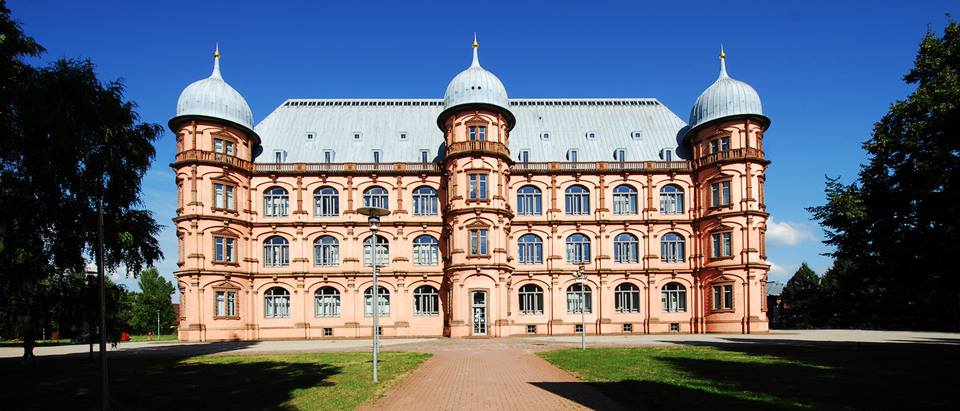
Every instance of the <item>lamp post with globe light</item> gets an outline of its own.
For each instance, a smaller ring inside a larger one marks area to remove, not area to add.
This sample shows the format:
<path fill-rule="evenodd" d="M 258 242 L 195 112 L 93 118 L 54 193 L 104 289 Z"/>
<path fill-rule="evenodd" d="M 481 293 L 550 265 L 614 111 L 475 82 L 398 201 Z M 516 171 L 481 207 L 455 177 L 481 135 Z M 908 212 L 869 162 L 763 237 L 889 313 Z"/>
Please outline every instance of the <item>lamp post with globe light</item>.
<path fill-rule="evenodd" d="M 380 218 L 390 214 L 390 210 L 380 207 L 361 207 L 356 211 L 360 214 L 368 217 L 368 221 L 372 237 L 371 254 L 372 272 L 372 313 L 373 323 L 372 327 L 373 331 L 373 382 L 378 382 L 378 365 L 379 343 L 379 320 L 380 308 L 378 278 L 378 265 L 379 255 L 378 232 L 380 225 Z"/>
<path fill-rule="evenodd" d="M 574 278 L 576 279 L 580 286 L 580 294 L 579 309 L 581 313 L 581 350 L 585 350 L 585 308 L 586 304 L 585 295 L 585 285 L 586 275 L 584 271 L 584 265 L 580 264 L 578 271 L 573 273 Z"/>

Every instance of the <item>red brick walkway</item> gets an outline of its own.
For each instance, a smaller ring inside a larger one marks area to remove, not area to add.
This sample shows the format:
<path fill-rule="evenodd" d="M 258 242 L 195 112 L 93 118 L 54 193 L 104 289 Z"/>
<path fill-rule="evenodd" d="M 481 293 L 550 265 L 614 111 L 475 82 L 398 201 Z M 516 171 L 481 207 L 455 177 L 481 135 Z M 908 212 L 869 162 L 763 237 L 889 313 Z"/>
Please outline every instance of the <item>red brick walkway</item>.
<path fill-rule="evenodd" d="M 534 354 L 530 347 L 512 341 L 511 340 L 439 340 L 414 347 L 403 347 L 404 351 L 432 352 L 434 356 L 386 393 L 383 398 L 366 409 L 403 410 L 515 410 L 620 409 L 614 402 L 589 385 L 578 381 L 568 373 L 555 367 Z"/>

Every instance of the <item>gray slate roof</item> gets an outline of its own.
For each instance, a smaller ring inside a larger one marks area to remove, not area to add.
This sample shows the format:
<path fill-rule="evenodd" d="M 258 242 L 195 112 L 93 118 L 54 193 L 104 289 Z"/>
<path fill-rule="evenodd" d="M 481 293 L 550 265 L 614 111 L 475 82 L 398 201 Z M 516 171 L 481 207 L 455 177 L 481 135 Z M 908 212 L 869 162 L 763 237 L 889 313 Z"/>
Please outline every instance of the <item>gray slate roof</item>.
<path fill-rule="evenodd" d="M 262 141 L 263 152 L 254 160 L 259 163 L 275 163 L 275 150 L 285 151 L 284 162 L 320 163 L 324 161 L 324 150 L 334 151 L 333 162 L 373 162 L 373 150 L 381 150 L 381 162 L 420 162 L 421 150 L 428 150 L 432 161 L 442 152 L 443 134 L 436 124 L 436 117 L 444 108 L 442 99 L 289 99 L 254 127 Z M 517 160 L 521 150 L 529 150 L 529 162 L 567 161 L 568 150 L 577 148 L 579 162 L 614 161 L 614 152 L 618 147 L 626 150 L 626 161 L 659 161 L 662 149 L 671 149 L 677 152 L 686 123 L 656 99 L 638 98 L 596 98 L 544 99 L 510 99 L 510 108 L 518 121 L 511 133 L 510 149 L 512 157 Z M 673 159 L 685 158 L 687 154 L 681 151 Z M 589 141 L 587 133 L 595 133 L 595 139 Z M 549 141 L 542 138 L 542 133 L 549 133 Z M 406 133 L 406 140 L 401 140 L 401 133 Z M 636 140 L 632 133 L 641 133 Z"/>

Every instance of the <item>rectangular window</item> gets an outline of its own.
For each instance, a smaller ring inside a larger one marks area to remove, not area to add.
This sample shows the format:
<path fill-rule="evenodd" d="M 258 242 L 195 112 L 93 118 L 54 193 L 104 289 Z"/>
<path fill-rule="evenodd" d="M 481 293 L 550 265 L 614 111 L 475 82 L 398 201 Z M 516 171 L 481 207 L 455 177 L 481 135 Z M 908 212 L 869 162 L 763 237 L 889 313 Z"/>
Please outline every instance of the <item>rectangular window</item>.
<path fill-rule="evenodd" d="M 486 126 L 469 126 L 469 141 L 486 141 Z"/>
<path fill-rule="evenodd" d="M 237 317 L 237 291 L 216 291 L 215 296 L 216 301 L 215 314 L 218 317 Z"/>
<path fill-rule="evenodd" d="M 727 284 L 725 285 L 716 285 L 712 287 L 712 297 L 713 302 L 712 305 L 714 310 L 733 310 L 733 284 Z"/>
<path fill-rule="evenodd" d="M 324 328 L 323 331 L 323 336 L 326 337 L 332 337 L 333 335 L 333 328 Z"/>
<path fill-rule="evenodd" d="M 623 162 L 625 161 L 626 153 L 625 149 L 617 149 L 615 152 L 615 160 L 619 162 Z"/>
<path fill-rule="evenodd" d="M 407 133 L 402 132 L 401 134 L 400 132 L 400 140 L 407 140 Z"/>
<path fill-rule="evenodd" d="M 541 135 L 542 140 L 550 140 L 550 133 L 548 132 L 543 132 Z"/>
<path fill-rule="evenodd" d="M 528 163 L 529 161 L 529 151 L 527 150 L 522 150 L 521 152 L 520 150 L 519 158 L 520 162 L 524 163 Z"/>
<path fill-rule="evenodd" d="M 425 164 L 430 162 L 429 159 L 429 151 L 427 150 L 421 150 L 420 153 L 420 158 L 421 162 Z"/>
<path fill-rule="evenodd" d="M 709 153 L 712 154 L 717 154 L 717 153 L 729 151 L 729 137 L 722 137 L 715 139 L 711 140 L 709 144 Z"/>
<path fill-rule="evenodd" d="M 470 255 L 488 255 L 488 250 L 487 237 L 488 231 L 487 229 L 474 229 L 470 231 Z"/>
<path fill-rule="evenodd" d="M 623 332 L 626 333 L 631 333 L 633 332 L 633 328 L 632 325 L 634 324 L 623 324 L 622 327 Z"/>
<path fill-rule="evenodd" d="M 381 151 L 378 150 L 374 150 L 373 153 L 373 162 L 376 163 L 380 163 L 381 161 Z"/>
<path fill-rule="evenodd" d="M 333 161 L 333 151 L 329 150 L 325 150 L 323 153 L 324 157 L 324 162 L 327 163 L 332 163 Z"/>
<path fill-rule="evenodd" d="M 672 149 L 663 149 L 661 152 L 661 159 L 664 161 L 673 161 L 673 155 L 674 153 Z"/>
<path fill-rule="evenodd" d="M 586 133 L 586 138 L 589 140 L 595 140 L 597 135 L 596 134 L 595 132 L 590 132 Z"/>
<path fill-rule="evenodd" d="M 215 248 L 214 257 L 215 261 L 220 262 L 232 263 L 236 261 L 235 255 L 236 245 L 236 239 L 231 237 L 215 236 L 214 238 Z"/>
<path fill-rule="evenodd" d="M 236 188 L 233 186 L 221 183 L 214 183 L 214 208 L 219 209 L 234 210 L 236 209 L 235 202 L 235 192 Z"/>
<path fill-rule="evenodd" d="M 275 150 L 274 153 L 274 162 L 277 163 L 283 163 L 286 157 L 286 152 L 283 150 Z"/>
<path fill-rule="evenodd" d="M 576 324 L 575 327 L 575 333 L 584 333 L 584 329 L 583 324 Z"/>
<path fill-rule="evenodd" d="M 469 199 L 474 200 L 483 200 L 487 199 L 487 174 L 469 174 Z"/>
<path fill-rule="evenodd" d="M 731 232 L 724 232 L 720 233 L 715 233 L 711 235 L 712 243 L 712 257 L 715 258 L 728 257 L 732 256 L 731 237 Z"/>
<path fill-rule="evenodd" d="M 568 153 L 567 157 L 570 162 L 578 162 L 578 151 L 576 150 L 569 150 Z"/>
<path fill-rule="evenodd" d="M 535 325 L 527 325 L 526 328 L 526 333 L 529 334 L 536 334 L 537 332 L 537 326 Z"/>
<path fill-rule="evenodd" d="M 728 205 L 731 203 L 730 190 L 731 181 L 726 181 L 711 183 L 712 206 L 716 207 Z"/>

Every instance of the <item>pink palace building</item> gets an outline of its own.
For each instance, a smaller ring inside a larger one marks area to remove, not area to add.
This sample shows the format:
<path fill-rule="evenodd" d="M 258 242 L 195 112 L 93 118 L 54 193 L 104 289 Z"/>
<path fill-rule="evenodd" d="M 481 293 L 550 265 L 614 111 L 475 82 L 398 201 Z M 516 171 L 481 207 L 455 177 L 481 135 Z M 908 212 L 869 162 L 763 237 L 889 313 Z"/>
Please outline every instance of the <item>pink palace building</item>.
<path fill-rule="evenodd" d="M 719 77 L 696 100 L 687 123 L 654 98 L 509 98 L 502 81 L 480 65 L 474 41 L 472 64 L 450 80 L 442 99 L 288 99 L 256 124 L 246 100 L 222 78 L 217 52 L 212 75 L 184 88 L 169 126 L 176 135 L 177 233 L 179 240 L 177 281 L 181 296 L 180 341 L 343 338 L 371 337 L 373 309 L 381 311 L 380 332 L 387 337 L 432 336 L 456 337 L 573 334 L 581 331 L 581 309 L 586 313 L 586 334 L 767 332 L 765 288 L 770 267 L 765 255 L 766 230 L 764 133 L 771 121 L 763 115 L 757 91 L 727 74 L 722 52 Z M 356 211 L 367 205 L 390 209 L 379 230 L 376 251 L 366 217 Z M 378 302 L 372 301 L 372 263 L 380 266 Z M 588 279 L 581 285 L 573 275 L 582 269 Z"/>

